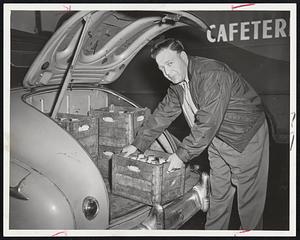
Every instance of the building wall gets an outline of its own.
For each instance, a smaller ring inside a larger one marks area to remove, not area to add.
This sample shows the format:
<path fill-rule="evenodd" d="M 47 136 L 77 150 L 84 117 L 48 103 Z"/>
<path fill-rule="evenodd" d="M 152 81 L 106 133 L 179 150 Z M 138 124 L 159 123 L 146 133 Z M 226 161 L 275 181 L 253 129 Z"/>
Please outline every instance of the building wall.
<path fill-rule="evenodd" d="M 12 11 L 11 18 L 11 28 L 16 30 L 23 31 L 31 33 L 37 33 L 36 12 L 37 11 Z M 40 11 L 41 21 L 41 27 L 42 31 L 45 31 L 54 32 L 58 21 L 62 15 L 66 13 L 65 11 Z"/>

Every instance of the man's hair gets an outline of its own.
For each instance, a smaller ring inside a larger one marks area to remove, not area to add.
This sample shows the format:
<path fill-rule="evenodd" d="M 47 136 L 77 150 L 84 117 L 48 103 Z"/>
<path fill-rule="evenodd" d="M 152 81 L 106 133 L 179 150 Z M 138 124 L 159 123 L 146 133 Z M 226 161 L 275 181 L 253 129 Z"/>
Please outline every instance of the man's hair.
<path fill-rule="evenodd" d="M 184 51 L 184 47 L 182 43 L 180 41 L 173 38 L 167 38 L 155 44 L 152 48 L 150 52 L 150 54 L 151 58 L 155 59 L 159 52 L 165 49 L 169 49 L 175 51 L 176 51 L 179 53 L 182 51 Z"/>

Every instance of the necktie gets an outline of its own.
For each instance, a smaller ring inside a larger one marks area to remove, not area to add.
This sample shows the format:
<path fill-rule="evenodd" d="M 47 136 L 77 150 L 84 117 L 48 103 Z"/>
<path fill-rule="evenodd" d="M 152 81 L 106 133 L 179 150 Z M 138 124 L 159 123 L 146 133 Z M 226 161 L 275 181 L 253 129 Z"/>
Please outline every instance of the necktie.
<path fill-rule="evenodd" d="M 193 102 L 190 92 L 189 87 L 189 85 L 187 81 L 184 81 L 179 84 L 183 87 L 184 91 L 184 97 L 182 107 L 185 117 L 190 127 L 191 127 L 194 125 L 195 119 L 195 115 L 197 111 L 197 109 Z"/>

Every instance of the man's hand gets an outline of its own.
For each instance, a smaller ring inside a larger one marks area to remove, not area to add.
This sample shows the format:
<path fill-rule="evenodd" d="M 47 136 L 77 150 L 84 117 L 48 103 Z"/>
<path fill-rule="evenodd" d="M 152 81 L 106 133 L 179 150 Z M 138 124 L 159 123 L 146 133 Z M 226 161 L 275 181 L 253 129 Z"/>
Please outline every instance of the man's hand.
<path fill-rule="evenodd" d="M 125 146 L 122 150 L 122 153 L 126 153 L 124 155 L 124 157 L 127 157 L 137 151 L 137 148 L 136 147 L 132 145 L 127 145 L 129 146 Z"/>
<path fill-rule="evenodd" d="M 169 169 L 168 167 L 168 172 L 172 172 L 176 170 L 181 168 L 183 165 L 184 164 L 182 160 L 178 157 L 176 153 L 171 154 L 167 160 L 169 163 L 170 161 Z"/>

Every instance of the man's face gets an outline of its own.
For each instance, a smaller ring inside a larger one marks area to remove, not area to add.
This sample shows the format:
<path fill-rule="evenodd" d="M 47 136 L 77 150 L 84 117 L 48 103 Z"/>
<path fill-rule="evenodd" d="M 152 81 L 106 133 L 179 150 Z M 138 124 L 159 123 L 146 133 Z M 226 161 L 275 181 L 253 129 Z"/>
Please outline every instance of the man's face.
<path fill-rule="evenodd" d="M 168 49 L 162 49 L 158 54 L 155 59 L 158 65 L 158 67 L 163 73 L 166 78 L 170 81 L 175 84 L 179 83 L 185 80 L 187 73 L 187 68 L 188 64 L 187 55 L 183 52 L 179 53 L 175 51 Z"/>

